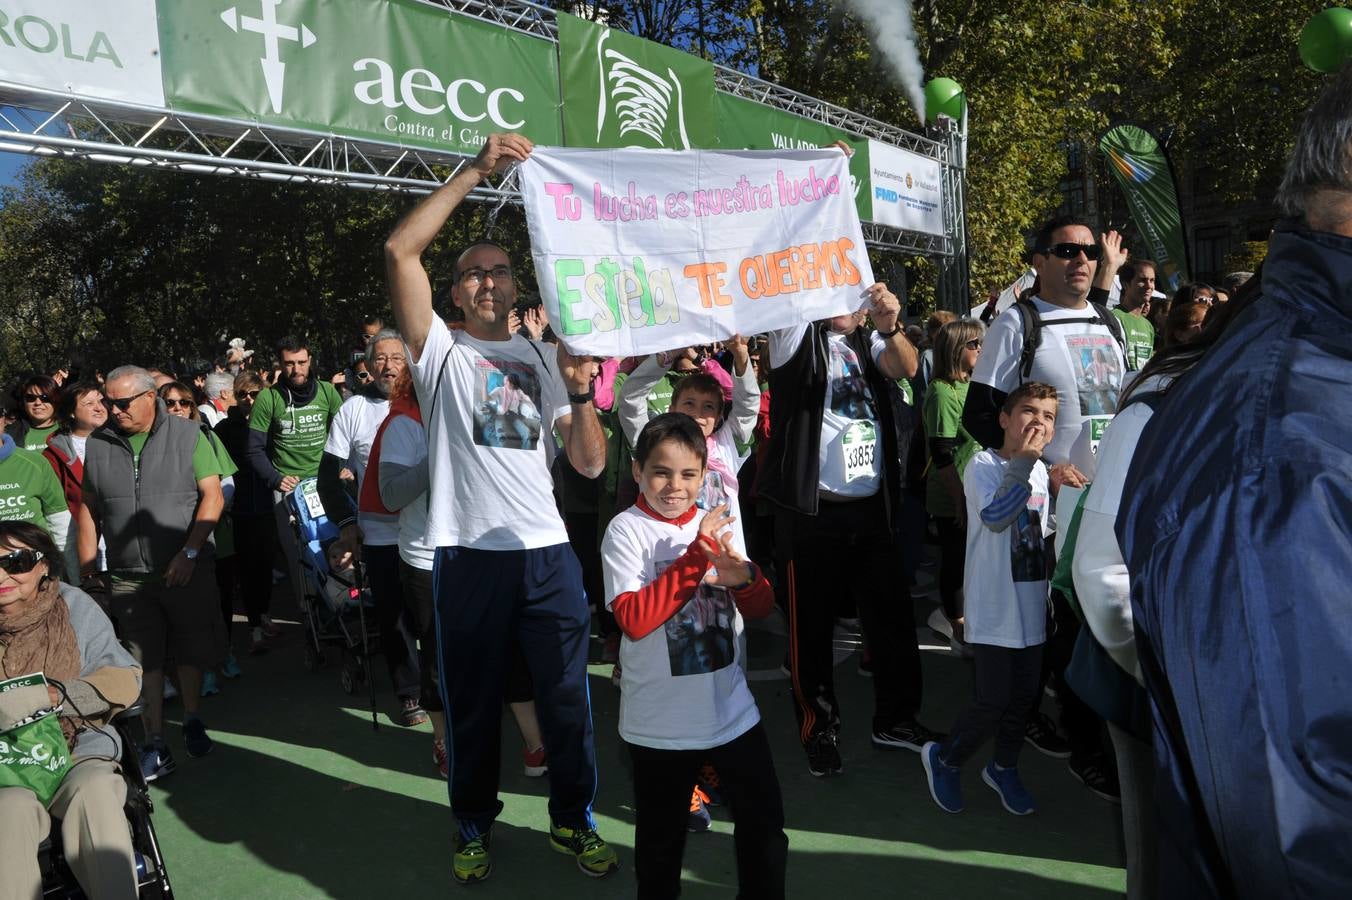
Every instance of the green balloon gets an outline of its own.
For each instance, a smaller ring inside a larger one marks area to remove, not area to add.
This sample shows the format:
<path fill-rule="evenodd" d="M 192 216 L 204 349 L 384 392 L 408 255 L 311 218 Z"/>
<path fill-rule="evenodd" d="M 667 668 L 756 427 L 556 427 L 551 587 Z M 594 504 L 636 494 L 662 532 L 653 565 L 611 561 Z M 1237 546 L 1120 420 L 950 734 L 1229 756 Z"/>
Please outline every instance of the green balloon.
<path fill-rule="evenodd" d="M 925 112 L 927 121 L 934 121 L 940 114 L 945 115 L 960 121 L 965 104 L 965 95 L 961 86 L 952 79 L 940 77 L 931 80 L 924 86 Z"/>
<path fill-rule="evenodd" d="M 1324 10 L 1311 18 L 1302 30 L 1299 45 L 1299 57 L 1312 70 L 1323 73 L 1337 72 L 1352 56 L 1352 10 L 1337 7 Z"/>

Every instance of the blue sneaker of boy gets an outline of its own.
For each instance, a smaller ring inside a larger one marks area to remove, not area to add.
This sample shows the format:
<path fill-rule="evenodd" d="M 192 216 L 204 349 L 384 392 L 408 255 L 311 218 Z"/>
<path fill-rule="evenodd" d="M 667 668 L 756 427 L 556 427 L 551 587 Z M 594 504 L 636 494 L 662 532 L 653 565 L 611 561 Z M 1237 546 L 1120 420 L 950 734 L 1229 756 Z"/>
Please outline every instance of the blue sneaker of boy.
<path fill-rule="evenodd" d="M 940 758 L 940 743 L 931 741 L 925 744 L 921 751 L 921 757 L 931 795 L 936 804 L 946 812 L 955 813 L 961 812 L 964 808 L 961 794 L 960 769 L 943 763 Z"/>
<path fill-rule="evenodd" d="M 1006 768 L 999 767 L 992 761 L 982 770 L 982 780 L 998 794 L 1005 810 L 1012 814 L 1021 816 L 1030 814 L 1036 811 L 1036 806 L 1031 796 L 1023 785 L 1016 767 Z"/>

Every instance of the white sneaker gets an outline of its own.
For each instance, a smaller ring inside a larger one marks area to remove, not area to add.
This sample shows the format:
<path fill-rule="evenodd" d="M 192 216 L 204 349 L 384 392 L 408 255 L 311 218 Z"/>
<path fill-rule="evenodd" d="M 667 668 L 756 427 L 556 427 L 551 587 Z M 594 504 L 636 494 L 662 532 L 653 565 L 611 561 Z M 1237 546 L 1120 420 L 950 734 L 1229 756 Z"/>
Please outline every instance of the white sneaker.
<path fill-rule="evenodd" d="M 174 699 L 179 696 L 179 692 L 171 680 L 166 678 L 164 682 L 163 699 L 168 700 Z"/>

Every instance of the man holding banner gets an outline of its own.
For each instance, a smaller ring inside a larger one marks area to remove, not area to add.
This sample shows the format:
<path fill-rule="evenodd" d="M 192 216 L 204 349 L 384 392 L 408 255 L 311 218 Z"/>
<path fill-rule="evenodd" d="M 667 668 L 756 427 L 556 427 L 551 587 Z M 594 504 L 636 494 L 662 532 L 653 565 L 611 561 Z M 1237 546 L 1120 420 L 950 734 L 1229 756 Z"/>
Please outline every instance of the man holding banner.
<path fill-rule="evenodd" d="M 531 669 L 550 772 L 550 847 L 573 856 L 586 875 L 603 876 L 619 867 L 615 852 L 597 834 L 590 810 L 597 783 L 586 666 L 590 619 L 579 566 L 553 498 L 550 471 L 552 433 L 557 427 L 570 463 L 586 477 L 597 477 L 604 467 L 605 437 L 592 402 L 595 362 L 512 334 L 507 322 L 517 295 L 511 260 L 501 247 L 487 240 L 473 243 L 458 256 L 451 298 L 465 314 L 465 330 L 452 332 L 433 312 L 431 285 L 420 256 L 469 192 L 496 169 L 527 159 L 533 145 L 521 135 L 491 135 L 474 161 L 416 207 L 392 232 L 385 246 L 387 276 L 397 323 L 409 349 L 410 365 L 428 435 L 430 479 L 427 542 L 437 548 L 433 571 L 442 693 L 452 749 L 451 806 L 460 827 L 452 874 L 463 884 L 489 877 L 491 826 L 503 807 L 498 798 L 501 709 L 512 644 L 519 644 Z M 493 407 L 505 386 L 525 396 L 541 418 L 538 427 L 502 434 Z"/>
<path fill-rule="evenodd" d="M 843 586 L 854 598 L 872 657 L 875 700 L 871 742 L 881 749 L 920 749 L 927 741 L 943 739 L 916 721 L 922 693 L 922 676 L 910 595 L 896 565 L 901 476 L 889 381 L 916 374 L 917 351 L 903 335 L 899 301 L 882 283 L 875 283 L 866 290 L 875 331 L 866 337 L 862 327 L 863 311 L 778 330 L 770 333 L 771 434 L 759 486 L 760 495 L 776 505 L 776 548 L 787 582 L 793 698 L 810 774 L 821 777 L 842 772 L 839 744 L 840 714 L 834 689 L 832 647 L 836 597 Z"/>

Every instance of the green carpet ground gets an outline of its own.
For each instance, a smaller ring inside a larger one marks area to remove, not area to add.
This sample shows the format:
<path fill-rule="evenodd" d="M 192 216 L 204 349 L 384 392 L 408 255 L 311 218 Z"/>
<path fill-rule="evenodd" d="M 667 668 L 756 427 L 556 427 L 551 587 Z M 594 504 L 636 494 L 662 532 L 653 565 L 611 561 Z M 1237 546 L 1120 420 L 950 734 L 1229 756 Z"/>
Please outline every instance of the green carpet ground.
<path fill-rule="evenodd" d="M 590 879 L 547 845 L 546 781 L 521 774 L 519 741 L 509 716 L 504 718 L 502 797 L 506 808 L 495 829 L 494 870 L 490 881 L 468 888 L 455 885 L 449 874 L 453 832 L 445 785 L 430 762 L 430 730 L 394 727 L 389 718 L 392 704 L 383 674 L 378 679 L 380 729 L 373 731 L 364 693 L 350 698 L 339 689 L 337 665 L 311 674 L 301 667 L 301 628 L 291 624 L 268 655 L 241 659 L 246 674 L 203 703 L 203 716 L 217 744 L 213 754 L 201 760 L 187 759 L 176 731 L 169 737 L 179 770 L 153 787 L 155 822 L 179 900 L 265 898 L 432 898 L 467 892 L 481 898 L 617 898 L 633 896 L 633 809 L 627 762 L 617 734 L 618 691 L 609 684 L 609 666 L 592 666 L 591 684 L 601 781 L 595 809 L 600 831 L 621 855 L 622 870 L 603 881 Z M 1021 762 L 1026 783 L 1041 805 L 1036 815 L 1020 819 L 1005 813 L 973 764 L 965 774 L 966 811 L 955 816 L 941 812 L 930 800 L 917 754 L 876 751 L 869 743 L 870 681 L 857 674 L 854 654 L 836 666 L 843 716 L 844 776 L 826 780 L 810 777 L 796 739 L 787 680 L 773 675 L 784 641 L 771 630 L 751 634 L 751 668 L 766 671 L 752 686 L 770 734 L 785 801 L 790 850 L 788 880 L 791 897 L 829 896 L 835 891 L 867 889 L 888 897 L 1108 899 L 1124 892 L 1118 809 L 1093 796 L 1069 775 L 1064 764 L 1028 749 Z M 736 892 L 731 826 L 725 810 L 715 810 L 714 832 L 688 838 L 684 897 L 731 898 Z M 969 666 L 944 652 L 926 652 L 924 722 L 945 730 L 970 691 Z"/>

